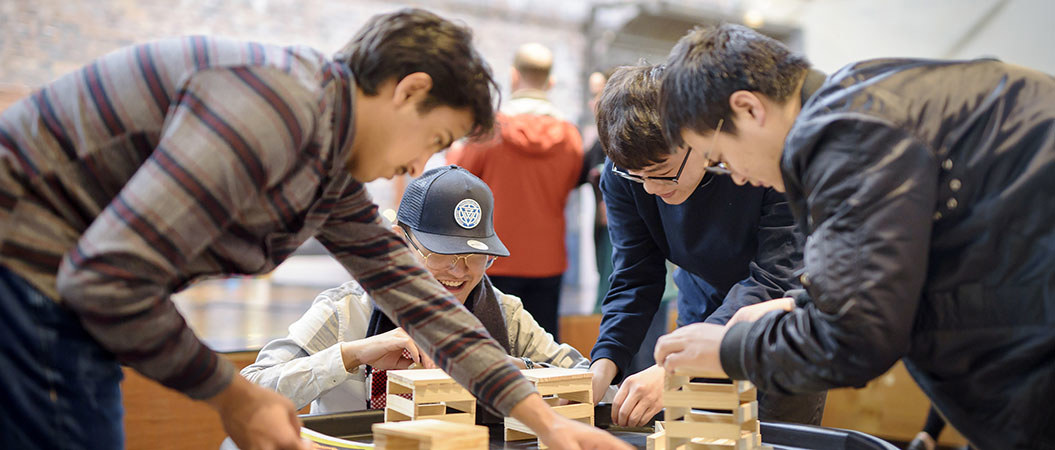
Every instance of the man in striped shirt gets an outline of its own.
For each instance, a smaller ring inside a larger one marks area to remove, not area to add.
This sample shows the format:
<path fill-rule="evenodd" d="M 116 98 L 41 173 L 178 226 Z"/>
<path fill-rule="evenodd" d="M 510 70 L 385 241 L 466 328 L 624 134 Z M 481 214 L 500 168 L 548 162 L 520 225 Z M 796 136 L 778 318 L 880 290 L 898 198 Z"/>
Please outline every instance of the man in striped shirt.
<path fill-rule="evenodd" d="M 463 308 L 416 262 L 399 238 L 383 226 L 362 182 L 404 173 L 418 175 L 428 157 L 462 136 L 482 134 L 493 125 L 490 69 L 471 45 L 470 31 L 419 9 L 374 17 L 332 61 L 308 48 L 283 48 L 200 37 L 150 43 L 116 51 L 40 89 L 0 115 L 0 340 L 4 345 L 0 369 L 0 419 L 5 447 L 121 448 L 122 440 L 118 361 L 217 409 L 231 438 L 243 448 L 297 448 L 296 415 L 289 400 L 245 381 L 192 334 L 168 296 L 202 277 L 267 273 L 309 237 L 316 236 L 366 289 L 379 306 L 456 379 L 498 412 L 525 420 L 553 447 L 619 446 L 612 436 L 561 418 L 549 410 L 475 318 Z"/>

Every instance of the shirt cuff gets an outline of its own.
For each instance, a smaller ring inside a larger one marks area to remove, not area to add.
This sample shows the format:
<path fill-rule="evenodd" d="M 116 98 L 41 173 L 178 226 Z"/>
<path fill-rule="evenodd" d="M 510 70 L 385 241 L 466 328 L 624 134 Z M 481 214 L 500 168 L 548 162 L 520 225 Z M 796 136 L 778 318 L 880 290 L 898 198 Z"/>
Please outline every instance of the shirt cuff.
<path fill-rule="evenodd" d="M 745 342 L 752 323 L 750 322 L 742 322 L 733 325 L 725 334 L 721 342 L 719 350 L 720 362 L 723 370 L 731 379 L 738 380 L 747 380 L 748 378 L 744 364 L 744 356 Z"/>
<path fill-rule="evenodd" d="M 349 373 L 346 368 L 343 359 L 343 355 L 340 349 L 340 343 L 329 347 L 313 355 L 312 356 L 313 363 L 312 374 L 316 381 L 322 385 L 323 390 L 331 388 L 349 379 L 351 376 L 364 373 L 362 365 L 358 366 L 355 373 Z"/>

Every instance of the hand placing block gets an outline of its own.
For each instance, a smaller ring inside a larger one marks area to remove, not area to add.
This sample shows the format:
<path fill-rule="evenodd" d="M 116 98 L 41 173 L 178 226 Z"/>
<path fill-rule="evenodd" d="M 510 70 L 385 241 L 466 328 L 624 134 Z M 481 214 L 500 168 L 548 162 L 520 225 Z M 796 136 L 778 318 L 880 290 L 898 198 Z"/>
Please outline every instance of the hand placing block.
<path fill-rule="evenodd" d="M 375 450 L 484 450 L 488 448 L 489 439 L 487 427 L 431 419 L 391 423 L 380 423 L 372 425 Z"/>
<path fill-rule="evenodd" d="M 387 400 L 385 411 L 385 422 L 393 422 L 426 419 L 436 419 L 470 425 L 475 424 L 476 401 L 472 394 L 456 382 L 448 375 L 440 369 L 423 369 L 419 370 L 398 370 L 388 371 Z M 412 398 L 408 400 L 396 394 L 410 394 Z"/>
<path fill-rule="evenodd" d="M 594 425 L 594 407 L 592 403 L 592 373 L 582 369 L 550 368 L 521 370 L 524 377 L 533 383 L 538 392 L 554 411 L 564 417 L 591 425 Z M 505 433 L 504 437 L 506 441 L 529 439 L 535 439 L 536 435 L 524 424 L 515 419 L 507 417 L 505 421 Z"/>

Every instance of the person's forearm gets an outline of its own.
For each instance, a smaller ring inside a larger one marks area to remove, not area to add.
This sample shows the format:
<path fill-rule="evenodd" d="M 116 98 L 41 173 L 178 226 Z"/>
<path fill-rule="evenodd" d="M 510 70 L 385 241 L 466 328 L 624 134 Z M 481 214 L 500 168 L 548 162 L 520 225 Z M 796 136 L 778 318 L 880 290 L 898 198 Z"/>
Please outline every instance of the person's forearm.
<path fill-rule="evenodd" d="M 555 420 L 557 415 L 545 402 L 538 394 L 533 394 L 528 396 L 514 406 L 510 414 L 514 418 L 521 422 L 535 432 L 537 436 L 542 437 L 548 433 Z"/>
<path fill-rule="evenodd" d="M 605 358 L 601 358 L 594 361 L 591 365 L 589 370 L 592 372 L 595 380 L 603 380 L 605 385 L 610 385 L 612 381 L 618 373 L 618 369 L 612 360 Z"/>

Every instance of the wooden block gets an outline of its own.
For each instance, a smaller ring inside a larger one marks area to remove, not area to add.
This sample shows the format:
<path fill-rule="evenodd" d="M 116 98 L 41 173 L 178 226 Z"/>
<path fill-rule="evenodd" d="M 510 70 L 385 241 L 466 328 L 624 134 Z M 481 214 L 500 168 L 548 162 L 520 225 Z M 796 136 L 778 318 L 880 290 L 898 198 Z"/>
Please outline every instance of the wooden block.
<path fill-rule="evenodd" d="M 711 409 L 732 410 L 737 408 L 741 404 L 738 393 L 727 393 L 684 391 L 664 391 L 662 395 L 664 407 L 681 407 L 705 409 Z"/>
<path fill-rule="evenodd" d="M 570 419 L 574 419 L 589 418 L 592 426 L 592 420 L 594 416 L 594 407 L 592 404 L 582 403 L 576 403 L 574 404 L 555 406 L 551 408 L 560 415 Z"/>
<path fill-rule="evenodd" d="M 664 445 L 666 442 L 665 435 L 665 431 L 658 431 L 649 435 L 646 439 L 646 450 L 666 450 Z"/>
<path fill-rule="evenodd" d="M 677 390 L 683 386 L 689 383 L 690 378 L 686 376 L 682 376 L 676 375 L 666 374 L 664 378 L 664 391 L 672 391 Z"/>
<path fill-rule="evenodd" d="M 475 399 L 469 391 L 457 384 L 449 385 L 434 385 L 414 388 L 413 396 L 416 403 L 428 403 L 454 401 L 466 401 Z"/>
<path fill-rule="evenodd" d="M 735 440 L 741 437 L 742 431 L 739 424 L 677 421 L 666 421 L 665 426 L 665 430 L 668 436 L 682 438 L 688 438 L 731 439 Z"/>
<path fill-rule="evenodd" d="M 536 439 L 535 434 L 525 433 L 512 428 L 506 427 L 504 431 L 504 441 L 514 441 L 521 440 Z"/>
<path fill-rule="evenodd" d="M 374 436 L 375 448 L 379 450 L 388 449 L 443 450 L 474 449 L 484 450 L 488 448 L 488 431 L 486 427 L 473 425 L 453 423 L 439 420 L 417 420 L 408 422 L 383 423 L 373 424 L 372 431 Z"/>
<path fill-rule="evenodd" d="M 548 368 L 521 370 L 523 376 L 533 383 L 538 392 L 552 409 L 563 417 L 579 421 L 592 426 L 594 422 L 594 407 L 592 403 L 592 372 L 582 369 Z M 504 439 L 508 441 L 536 438 L 531 429 L 515 419 L 507 417 L 504 422 L 505 428 Z M 566 405 L 560 405 L 561 399 L 571 401 Z M 538 446 L 544 448 L 540 440 Z"/>
<path fill-rule="evenodd" d="M 389 381 L 394 381 L 402 385 L 410 387 L 417 387 L 435 384 L 457 384 L 453 379 L 441 369 L 414 369 L 410 370 L 391 370 L 387 372 Z"/>
<path fill-rule="evenodd" d="M 734 424 L 742 424 L 757 419 L 758 413 L 757 402 L 751 402 L 742 404 L 730 413 L 724 413 L 709 411 L 690 411 L 685 421 Z"/>
<path fill-rule="evenodd" d="M 536 369 L 526 369 L 521 371 L 523 376 L 534 383 L 542 382 L 573 381 L 581 381 L 591 382 L 592 378 L 592 373 L 585 369 L 553 368 L 538 368 Z"/>
<path fill-rule="evenodd" d="M 388 372 L 388 394 L 385 415 L 386 422 L 425 419 L 435 419 L 458 423 L 473 424 L 475 420 L 475 399 L 470 392 L 459 385 L 443 371 L 438 369 L 423 369 L 419 370 L 401 370 Z M 407 399 L 396 394 L 410 394 L 411 399 Z M 460 412 L 448 414 L 448 408 Z"/>
<path fill-rule="evenodd" d="M 674 371 L 674 376 L 682 376 L 690 378 L 701 378 L 724 379 L 729 379 L 728 375 L 720 371 L 693 370 L 681 368 Z"/>

